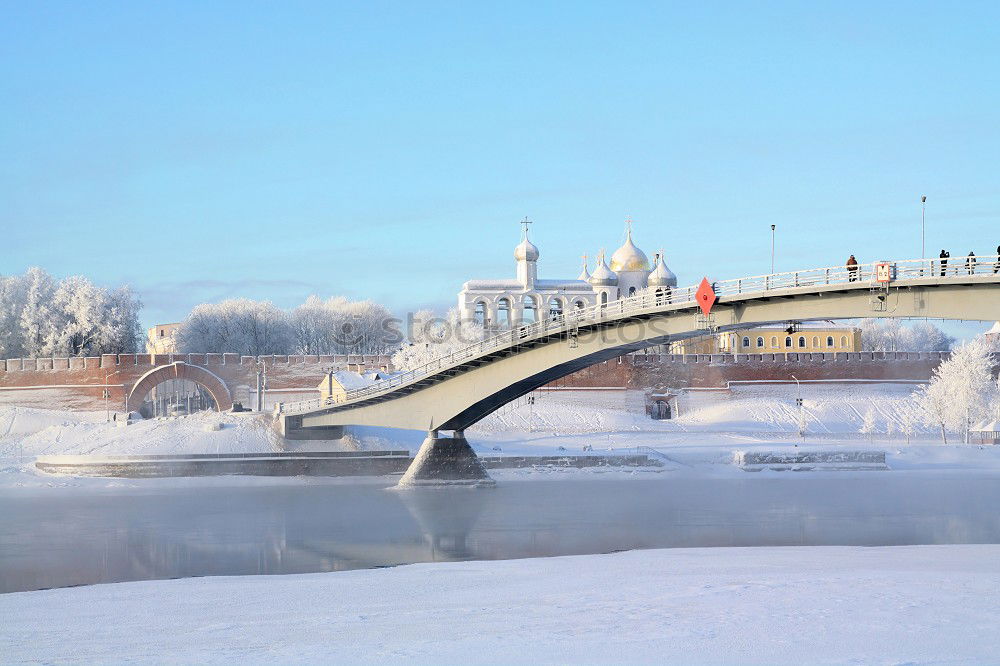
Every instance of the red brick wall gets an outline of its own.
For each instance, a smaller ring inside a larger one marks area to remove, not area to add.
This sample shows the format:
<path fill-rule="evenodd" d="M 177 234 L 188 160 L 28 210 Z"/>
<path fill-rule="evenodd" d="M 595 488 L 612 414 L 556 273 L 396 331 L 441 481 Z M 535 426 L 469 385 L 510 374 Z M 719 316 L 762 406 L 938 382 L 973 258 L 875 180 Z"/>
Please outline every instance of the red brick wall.
<path fill-rule="evenodd" d="M 725 387 L 728 381 L 793 381 L 793 375 L 800 380 L 862 379 L 875 381 L 902 380 L 928 380 L 941 361 L 948 357 L 948 353 L 882 352 L 829 353 L 673 355 L 635 354 L 592 366 L 550 384 L 554 387 L 575 388 L 605 387 L 646 389 L 665 387 Z"/>
<path fill-rule="evenodd" d="M 237 400 L 240 391 L 255 387 L 257 367 L 266 366 L 268 388 L 279 393 L 290 388 L 312 393 L 324 375 L 324 369 L 334 365 L 359 369 L 376 369 L 390 365 L 388 356 L 303 356 L 243 357 L 236 354 L 196 354 L 154 355 L 138 354 L 84 358 L 0 360 L 0 404 L 97 410 L 105 408 L 103 394 L 106 373 L 112 409 L 123 409 L 128 391 L 144 373 L 177 360 L 201 366 L 220 377 Z M 679 355 L 634 354 L 600 363 L 548 384 L 556 388 L 594 388 L 725 387 L 728 381 L 792 380 L 792 374 L 800 380 L 847 379 L 889 380 L 927 380 L 947 353 L 894 352 L 827 353 Z"/>
<path fill-rule="evenodd" d="M 123 409 L 127 393 L 142 375 L 156 367 L 179 361 L 203 367 L 220 377 L 235 395 L 237 386 L 256 387 L 256 373 L 259 365 L 266 366 L 268 389 L 299 389 L 313 392 L 324 375 L 324 369 L 334 365 L 356 369 L 377 369 L 390 366 L 389 356 L 303 356 L 245 357 L 235 354 L 129 354 L 82 358 L 67 358 L 16 359 L 0 360 L 0 404 L 13 404 L 35 407 L 56 407 L 85 410 L 105 409 L 103 393 L 106 384 L 110 392 L 109 403 L 112 409 Z"/>

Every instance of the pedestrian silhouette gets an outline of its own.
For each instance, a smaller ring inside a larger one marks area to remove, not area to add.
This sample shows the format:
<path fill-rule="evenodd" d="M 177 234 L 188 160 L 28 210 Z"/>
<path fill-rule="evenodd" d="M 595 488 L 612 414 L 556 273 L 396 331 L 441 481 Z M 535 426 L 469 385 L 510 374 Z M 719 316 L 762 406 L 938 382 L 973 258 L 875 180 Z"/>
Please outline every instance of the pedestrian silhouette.
<path fill-rule="evenodd" d="M 966 266 L 968 274 L 971 275 L 975 273 L 976 258 L 974 252 L 970 250 L 966 260 Z"/>
<path fill-rule="evenodd" d="M 846 266 L 850 283 L 858 279 L 858 263 L 854 255 L 852 253 L 846 262 Z"/>
<path fill-rule="evenodd" d="M 994 264 L 994 268 L 993 273 L 995 274 L 999 272 L 1000 272 L 1000 245 L 998 245 L 997 250 L 997 254 L 998 256 L 996 261 Z"/>
<path fill-rule="evenodd" d="M 943 249 L 942 248 L 940 255 L 939 254 L 940 262 L 941 276 L 945 276 L 947 268 L 948 258 L 950 257 L 950 253 Z"/>

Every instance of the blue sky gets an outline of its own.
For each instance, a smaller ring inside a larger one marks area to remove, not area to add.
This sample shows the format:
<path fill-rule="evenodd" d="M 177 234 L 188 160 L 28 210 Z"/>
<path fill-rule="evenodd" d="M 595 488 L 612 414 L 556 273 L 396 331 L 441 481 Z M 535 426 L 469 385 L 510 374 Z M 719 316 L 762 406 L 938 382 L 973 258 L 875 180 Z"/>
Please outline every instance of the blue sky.
<path fill-rule="evenodd" d="M 242 1 L 229 3 L 6 2 L 0 8 L 0 215 L 4 242 L 0 273 L 16 273 L 37 264 L 57 275 L 83 273 L 102 284 L 131 283 L 143 296 L 145 323 L 180 319 L 197 303 L 241 295 L 292 307 L 310 294 L 374 298 L 399 311 L 428 305 L 447 307 L 466 278 L 511 276 L 521 217 L 531 216 L 542 277 L 574 277 L 582 255 L 620 244 L 624 217 L 633 216 L 636 242 L 651 254 L 661 247 L 684 283 L 767 272 L 771 223 L 777 224 L 778 270 L 840 264 L 853 252 L 861 261 L 919 256 L 920 194 L 928 195 L 928 250 L 988 254 L 1000 243 L 1000 3 L 843 2 L 682 3 L 332 3 Z"/>

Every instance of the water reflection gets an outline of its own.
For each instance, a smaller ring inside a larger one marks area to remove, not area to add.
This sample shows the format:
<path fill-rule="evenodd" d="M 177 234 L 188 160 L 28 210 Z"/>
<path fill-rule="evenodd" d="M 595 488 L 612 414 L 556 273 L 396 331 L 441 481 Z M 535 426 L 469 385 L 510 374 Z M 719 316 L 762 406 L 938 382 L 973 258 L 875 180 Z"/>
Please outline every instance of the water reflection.
<path fill-rule="evenodd" d="M 0 591 L 12 591 L 104 582 L 192 576 L 316 572 L 457 559 L 491 559 L 591 553 L 653 547 L 803 545 L 877 545 L 1000 542 L 1000 520 L 994 508 L 1000 501 L 1000 485 L 995 477 L 930 479 L 915 475 L 876 473 L 858 478 L 751 477 L 740 479 L 573 480 L 506 482 L 493 489 L 417 489 L 393 492 L 374 485 L 285 486 L 190 489 L 119 490 L 0 495 Z"/>
<path fill-rule="evenodd" d="M 488 500 L 493 498 L 493 488 L 479 488 L 471 487 L 447 489 L 421 488 L 417 487 L 397 491 L 398 495 L 415 520 L 431 550 L 432 560 L 443 560 L 477 559 L 476 553 L 469 545 L 469 536 Z"/>

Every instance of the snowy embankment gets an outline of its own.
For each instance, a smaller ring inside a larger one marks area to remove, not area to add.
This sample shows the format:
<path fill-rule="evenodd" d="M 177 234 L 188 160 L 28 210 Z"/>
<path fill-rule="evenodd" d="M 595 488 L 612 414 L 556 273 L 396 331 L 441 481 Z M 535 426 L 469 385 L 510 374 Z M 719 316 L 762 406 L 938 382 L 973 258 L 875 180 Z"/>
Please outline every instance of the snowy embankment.
<path fill-rule="evenodd" d="M 514 406 L 504 407 L 477 424 L 473 430 L 484 434 L 501 433 L 509 430 L 572 433 L 646 431 L 669 433 L 798 433 L 800 410 L 795 401 L 799 391 L 794 384 L 769 385 L 741 385 L 729 391 L 693 391 L 682 397 L 680 417 L 671 420 L 653 421 L 644 412 L 644 392 L 635 390 L 571 390 L 535 391 L 533 404 L 525 404 L 523 399 Z M 917 386 L 905 384 L 831 384 L 805 384 L 800 388 L 803 399 L 802 413 L 807 433 L 815 435 L 835 434 L 852 437 L 858 433 L 867 412 L 871 409 L 877 430 L 884 433 L 891 422 L 893 432 L 899 433 L 906 413 L 912 410 L 911 395 Z"/>
<path fill-rule="evenodd" d="M 614 554 L 503 561 L 424 564 L 327 574 L 206 578 L 114 584 L 0 595 L 0 613 L 6 618 L 0 648 L 5 660 L 71 663 L 124 662 L 230 663 L 238 660 L 254 662 L 582 663 L 942 663 L 995 662 L 1000 650 L 1000 545 L 961 546 L 746 548 L 647 550 Z"/>
<path fill-rule="evenodd" d="M 138 420 L 127 426 L 106 422 L 106 412 L 66 412 L 18 407 L 1 406 L 0 411 L 0 457 L 7 460 L 20 458 L 29 459 L 39 455 L 108 455 L 141 454 L 269 452 L 275 450 L 275 442 L 265 415 L 252 413 L 231 413 L 201 412 L 183 417 Z M 220 430 L 209 430 L 218 425 Z"/>
<path fill-rule="evenodd" d="M 590 446 L 595 453 L 653 446 L 685 466 L 729 466 L 734 450 L 847 446 L 888 451 L 892 469 L 925 466 L 1000 468 L 1000 447 L 970 447 L 959 444 L 960 436 L 950 435 L 951 447 L 940 447 L 937 430 L 921 426 L 908 447 L 900 429 L 912 407 L 912 385 L 803 385 L 805 438 L 798 437 L 800 412 L 795 402 L 797 387 L 788 385 L 743 386 L 732 391 L 695 393 L 683 399 L 680 418 L 654 422 L 644 414 L 643 392 L 615 390 L 537 391 L 531 404 L 525 398 L 506 406 L 466 431 L 471 444 L 482 455 L 540 455 L 581 453 Z M 277 450 L 335 450 L 418 449 L 426 433 L 385 428 L 349 428 L 344 440 L 282 442 L 271 429 L 268 415 L 200 413 L 180 418 L 141 420 L 123 428 L 105 421 L 105 412 L 69 412 L 0 406 L 0 462 L 9 470 L 28 464 L 38 455 L 93 455 L 267 452 Z M 859 432 L 869 411 L 877 433 L 863 436 Z"/>

